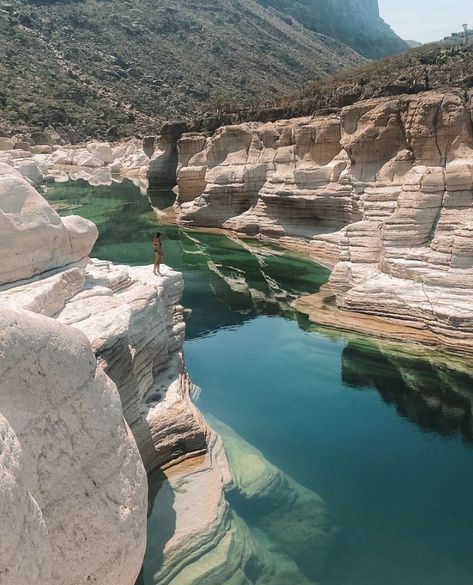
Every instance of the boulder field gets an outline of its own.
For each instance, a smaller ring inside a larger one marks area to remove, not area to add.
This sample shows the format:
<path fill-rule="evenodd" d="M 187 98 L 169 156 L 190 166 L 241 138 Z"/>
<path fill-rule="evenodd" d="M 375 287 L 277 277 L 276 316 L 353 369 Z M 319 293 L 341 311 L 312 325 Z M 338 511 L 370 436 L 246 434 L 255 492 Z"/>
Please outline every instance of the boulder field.
<path fill-rule="evenodd" d="M 27 142 L 17 142 L 10 138 L 0 138 L 0 163 L 3 167 L 7 165 L 19 171 L 22 176 L 36 186 L 51 181 L 64 182 L 70 179 L 84 179 L 92 185 L 107 185 L 129 179 L 145 192 L 148 186 L 146 177 L 150 164 L 150 156 L 144 151 L 145 142 L 139 139 L 133 138 L 114 143 L 93 141 L 88 143 L 72 145 L 66 144 L 57 134 L 56 141 L 47 144 L 33 145 Z"/>
<path fill-rule="evenodd" d="M 473 285 L 473 140 L 471 94 L 456 92 L 427 92 L 418 95 L 366 100 L 331 114 L 267 123 L 247 123 L 219 128 L 213 135 L 186 133 L 178 141 L 176 218 L 180 225 L 226 228 L 243 235 L 277 240 L 283 245 L 305 252 L 333 269 L 327 288 L 316 297 L 305 299 L 302 308 L 313 320 L 401 339 L 409 338 L 467 355 L 473 353 L 473 305 L 470 292 Z M 158 145 L 159 167 L 150 166 L 150 180 L 158 181 L 167 145 Z"/>

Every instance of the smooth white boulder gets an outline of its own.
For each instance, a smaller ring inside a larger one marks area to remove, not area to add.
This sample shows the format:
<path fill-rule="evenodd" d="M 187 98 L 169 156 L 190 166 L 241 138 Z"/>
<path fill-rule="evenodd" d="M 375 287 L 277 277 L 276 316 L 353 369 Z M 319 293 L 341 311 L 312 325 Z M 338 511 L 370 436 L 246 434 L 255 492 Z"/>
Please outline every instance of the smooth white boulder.
<path fill-rule="evenodd" d="M 98 585 L 133 585 L 139 573 L 144 553 L 146 536 L 147 490 L 146 475 L 134 440 L 123 418 L 120 399 L 116 387 L 98 365 L 90 344 L 83 333 L 49 318 L 4 307 L 0 313 L 0 412 L 6 418 L 0 418 L 0 523 L 3 533 L 0 543 L 0 585 L 73 585 L 91 583 Z"/>
<path fill-rule="evenodd" d="M 69 153 L 65 150 L 60 148 L 52 152 L 48 160 L 49 163 L 53 165 L 67 165 L 71 164 Z"/>
<path fill-rule="evenodd" d="M 110 143 L 106 142 L 103 143 L 93 142 L 87 145 L 87 149 L 93 156 L 102 161 L 105 165 L 112 163 L 114 159 L 114 155 Z"/>
<path fill-rule="evenodd" d="M 72 165 L 77 166 L 82 166 L 94 168 L 101 167 L 105 165 L 102 159 L 90 152 L 86 149 L 79 149 L 71 152 L 70 158 Z"/>
<path fill-rule="evenodd" d="M 31 277 L 57 267 L 66 265 L 88 256 L 97 238 L 98 232 L 96 227 L 92 222 L 76 216 L 71 216 L 62 220 L 41 195 L 23 178 L 13 169 L 9 170 L 1 164 L 0 173 L 0 248 L 3 252 L 0 256 L 0 284 L 12 282 Z"/>

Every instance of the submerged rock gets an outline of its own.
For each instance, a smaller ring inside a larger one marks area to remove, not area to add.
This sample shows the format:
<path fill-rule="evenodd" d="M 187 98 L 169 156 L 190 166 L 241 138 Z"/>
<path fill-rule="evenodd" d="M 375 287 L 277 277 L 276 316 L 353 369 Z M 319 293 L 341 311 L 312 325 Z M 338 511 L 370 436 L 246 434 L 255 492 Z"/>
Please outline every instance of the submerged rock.
<path fill-rule="evenodd" d="M 305 562 L 311 565 L 312 574 L 317 563 L 321 566 L 326 552 L 336 532 L 325 504 L 318 495 L 302 487 L 266 460 L 263 455 L 222 423 L 212 418 L 212 425 L 221 433 L 223 440 L 213 431 L 209 431 L 209 452 L 203 457 L 172 468 L 167 472 L 156 498 L 149 522 L 150 542 L 144 565 L 145 580 L 165 585 L 234 585 L 315 585 L 314 576 L 305 574 Z M 246 518 L 251 516 L 251 505 L 259 509 L 259 514 L 254 516 L 257 522 L 249 527 Z"/>

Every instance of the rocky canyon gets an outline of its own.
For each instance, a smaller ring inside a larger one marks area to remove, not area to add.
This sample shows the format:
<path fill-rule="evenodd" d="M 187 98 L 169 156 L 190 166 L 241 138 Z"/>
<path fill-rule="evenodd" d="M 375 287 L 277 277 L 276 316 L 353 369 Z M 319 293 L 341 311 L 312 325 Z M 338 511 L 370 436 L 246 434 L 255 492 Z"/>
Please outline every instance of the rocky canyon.
<path fill-rule="evenodd" d="M 450 39 L 403 53 L 407 45 L 381 18 L 377 0 L 198 0 L 74 1 L 0 0 L 0 525 L 0 585 L 374 585 L 383 573 L 383 585 L 469 583 L 471 575 L 470 457 L 473 436 L 470 358 L 473 352 L 473 48 L 467 28 Z"/>
<path fill-rule="evenodd" d="M 304 299 L 300 306 L 320 322 L 329 323 L 332 318 L 341 326 L 378 329 L 380 334 L 399 338 L 405 336 L 465 354 L 471 353 L 473 308 L 469 298 L 472 270 L 471 238 L 472 148 L 471 95 L 458 92 L 427 92 L 416 96 L 366 100 L 341 109 L 338 113 L 269 123 L 248 123 L 220 128 L 212 135 L 184 134 L 177 143 L 178 152 L 176 213 L 181 225 L 225 228 L 248 236 L 272 239 L 303 251 L 334 269 L 324 293 Z M 363 320 L 356 326 L 355 314 L 376 318 Z M 151 161 L 151 178 L 156 180 Z"/>
<path fill-rule="evenodd" d="M 196 390 L 187 373 L 181 352 L 184 336 L 182 275 L 163 266 L 161 276 L 153 277 L 152 266 L 130 267 L 88 257 L 98 235 L 94 224 L 78 216 L 60 217 L 26 177 L 24 159 L 29 160 L 28 173 L 77 173 L 92 180 L 94 170 L 103 173 L 124 156 L 136 160 L 144 156 L 136 143 L 114 147 L 101 143 L 82 149 L 55 149 L 55 156 L 45 153 L 13 159 L 6 150 L 0 168 L 1 249 L 8 250 L 0 264 L 1 335 L 0 346 L 2 380 L 0 473 L 1 515 L 9 530 L 1 548 L 0 581 L 1 585 L 88 582 L 125 585 L 139 583 L 146 540 L 148 476 L 159 469 L 173 491 L 176 531 L 163 550 L 164 562 L 152 569 L 156 583 L 221 583 L 232 578 L 247 583 L 242 566 L 258 566 L 258 584 L 279 576 L 281 565 L 293 581 L 308 583 L 293 559 L 273 543 L 275 536 L 290 527 L 293 509 L 300 510 L 299 526 L 305 542 L 314 547 L 321 563 L 336 531 L 324 501 L 269 463 L 262 454 L 218 421 L 213 422 L 225 440 L 211 428 L 190 399 Z M 262 529 L 269 541 L 262 545 L 228 503 L 231 492 L 254 507 L 277 500 L 281 515 L 268 517 Z M 162 530 L 162 519 L 158 514 L 156 535 Z M 231 472 L 228 457 L 234 458 Z"/>

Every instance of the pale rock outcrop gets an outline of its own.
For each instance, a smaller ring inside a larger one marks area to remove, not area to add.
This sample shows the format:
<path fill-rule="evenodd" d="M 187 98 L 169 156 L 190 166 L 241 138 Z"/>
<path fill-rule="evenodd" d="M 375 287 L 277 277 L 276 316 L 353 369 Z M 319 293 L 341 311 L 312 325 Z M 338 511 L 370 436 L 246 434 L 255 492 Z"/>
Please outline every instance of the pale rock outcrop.
<path fill-rule="evenodd" d="M 86 337 L 74 328 L 63 326 L 52 319 L 7 307 L 0 310 L 0 425 L 0 517 L 4 532 L 0 546 L 0 584 L 5 585 L 29 584 L 72 585 L 89 582 L 105 585 L 132 585 L 139 573 L 146 540 L 146 477 L 135 442 L 124 421 L 117 389 L 97 364 L 94 354 Z"/>
<path fill-rule="evenodd" d="M 15 141 L 13 139 L 6 137 L 0 137 L 0 151 L 6 151 L 14 149 L 15 145 Z"/>
<path fill-rule="evenodd" d="M 11 425 L 4 430 L 12 449 L 21 449 L 28 464 L 23 474 L 20 452 L 14 456 L 16 468 L 4 473 L 18 477 L 13 486 L 0 484 L 0 502 L 5 494 L 8 503 L 0 506 L 2 522 L 14 522 L 9 507 L 13 498 L 24 503 L 13 517 L 20 522 L 20 514 L 28 514 L 23 523 L 31 528 L 22 545 L 13 531 L 7 544 L 3 544 L 15 580 L 0 581 L 2 585 L 87 582 L 120 585 L 133 585 L 142 561 L 145 539 L 146 494 L 143 462 L 147 471 L 206 452 L 208 427 L 190 404 L 191 385 L 185 370 L 182 355 L 184 333 L 183 308 L 178 305 L 183 289 L 183 276 L 162 266 L 163 277 L 154 277 L 151 266 L 130 268 L 87 258 L 98 234 L 95 225 L 80 218 L 68 217 L 62 220 L 47 203 L 11 166 L 0 165 L 2 246 L 12 252 L 3 256 L 0 285 L 0 306 L 7 307 L 0 339 L 0 355 L 8 356 L 0 364 L 5 390 L 0 391 L 0 411 Z M 34 550 L 12 562 L 10 551 L 16 546 L 20 553 L 45 535 L 43 542 Z M 19 335 L 5 320 L 26 321 Z M 123 414 L 132 428 L 129 433 Z"/>
<path fill-rule="evenodd" d="M 89 151 L 87 147 L 83 149 L 78 149 L 71 152 L 68 157 L 71 165 L 81 167 L 96 168 L 105 166 L 104 161 L 98 156 L 94 153 Z"/>
<path fill-rule="evenodd" d="M 119 389 L 125 417 L 135 436 L 147 470 L 206 448 L 205 427 L 189 413 L 189 382 L 186 375 L 181 352 L 184 336 L 183 308 L 178 304 L 184 288 L 182 275 L 163 267 L 163 277 L 154 277 L 151 267 L 116 266 L 108 262 L 95 261 L 89 262 L 87 258 L 96 240 L 97 232 L 95 225 L 79 217 L 71 216 L 61 219 L 41 195 L 34 190 L 13 168 L 0 165 L 0 228 L 0 242 L 5 252 L 0 263 L 0 302 L 52 317 L 82 330 L 87 336 L 102 365 Z"/>
<path fill-rule="evenodd" d="M 473 352 L 473 305 L 468 292 L 473 284 L 473 144 L 470 106 L 462 94 L 428 92 L 413 96 L 369 100 L 341 109 L 341 113 L 262 124 L 252 123 L 220 128 L 212 137 L 185 133 L 179 142 L 178 191 L 176 206 L 179 224 L 227 228 L 243 234 L 279 240 L 283 244 L 309 253 L 323 263 L 334 266 L 329 286 L 339 309 L 383 318 L 429 335 L 430 342 L 464 354 Z"/>
<path fill-rule="evenodd" d="M 0 283 L 7 283 L 28 278 L 54 268 L 78 261 L 89 254 L 97 237 L 97 230 L 94 224 L 78 216 L 72 216 L 62 219 L 24 178 L 13 168 L 9 171 L 3 167 L 0 177 L 0 245 L 2 253 L 0 260 Z"/>
<path fill-rule="evenodd" d="M 38 160 L 34 160 L 32 153 L 21 150 L 10 150 L 6 151 L 0 152 L 0 165 L 8 165 L 15 168 L 18 172 L 35 186 L 39 186 L 43 181 L 43 174 Z"/>
<path fill-rule="evenodd" d="M 44 174 L 48 173 L 55 178 L 60 178 L 69 174 L 81 172 L 95 176 L 98 173 L 106 173 L 109 177 L 124 176 L 132 178 L 139 178 L 141 182 L 145 182 L 150 162 L 149 156 L 143 151 L 143 142 L 135 138 L 115 144 L 104 142 L 92 142 L 85 145 L 63 146 L 58 147 L 50 153 L 38 153 L 34 155 L 34 160 L 44 168 Z"/>
<path fill-rule="evenodd" d="M 87 150 L 97 158 L 102 161 L 104 165 L 108 165 L 114 161 L 114 157 L 112 148 L 111 144 L 107 142 L 101 143 L 96 142 L 92 142 L 87 144 Z"/>
<path fill-rule="evenodd" d="M 163 267 L 163 278 L 154 278 L 151 267 L 127 267 L 96 260 L 87 265 L 83 262 L 69 265 L 26 281 L 0 287 L 0 302 L 9 304 L 55 318 L 84 332 L 87 336 L 103 368 L 119 389 L 125 417 L 132 430 L 147 470 L 202 451 L 206 449 L 206 428 L 189 410 L 190 398 L 190 383 L 187 377 L 181 353 L 184 336 L 183 308 L 178 305 L 183 291 L 183 276 Z"/>

